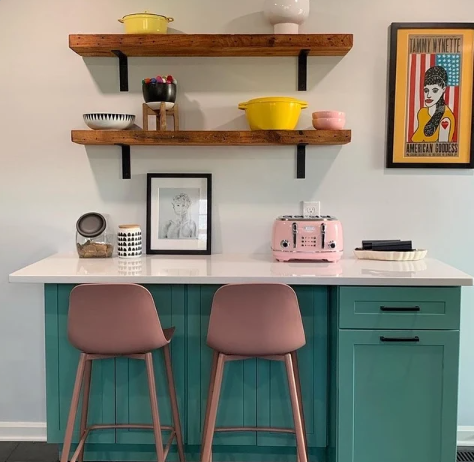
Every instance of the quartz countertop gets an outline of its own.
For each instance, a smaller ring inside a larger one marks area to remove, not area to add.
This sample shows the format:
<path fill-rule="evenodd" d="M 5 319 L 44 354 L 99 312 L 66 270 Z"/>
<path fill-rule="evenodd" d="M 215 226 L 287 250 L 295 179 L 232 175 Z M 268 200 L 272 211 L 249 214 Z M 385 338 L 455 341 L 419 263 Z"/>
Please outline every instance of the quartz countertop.
<path fill-rule="evenodd" d="M 76 254 L 56 254 L 13 273 L 8 277 L 11 283 L 55 283 L 60 284 L 124 282 L 146 284 L 216 284 L 254 282 L 277 282 L 298 285 L 341 285 L 364 286 L 473 286 L 473 277 L 437 260 L 429 258 L 412 262 L 388 262 L 348 258 L 336 263 L 292 262 L 285 263 L 276 261 L 269 255 L 218 254 L 210 256 L 145 256 L 135 260 L 109 259 L 79 259 Z"/>

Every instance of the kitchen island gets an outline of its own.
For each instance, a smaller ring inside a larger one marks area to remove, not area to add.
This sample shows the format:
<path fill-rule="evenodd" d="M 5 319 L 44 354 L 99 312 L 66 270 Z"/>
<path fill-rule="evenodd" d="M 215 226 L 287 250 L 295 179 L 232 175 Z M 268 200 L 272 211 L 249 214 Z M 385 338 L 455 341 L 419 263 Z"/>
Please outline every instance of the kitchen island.
<path fill-rule="evenodd" d="M 198 461 L 211 362 L 211 351 L 205 344 L 212 297 L 221 284 L 240 282 L 280 282 L 292 285 L 297 293 L 308 343 L 298 352 L 310 460 L 324 462 L 451 462 L 455 460 L 461 287 L 473 285 L 472 277 L 431 258 L 416 262 L 386 262 L 345 259 L 337 263 L 280 263 L 265 255 L 216 255 L 208 257 L 146 257 L 136 260 L 85 260 L 72 255 L 54 255 L 10 275 L 10 281 L 16 283 L 39 283 L 45 285 L 47 416 L 48 442 L 62 443 L 79 353 L 68 343 L 66 330 L 69 295 L 75 285 L 83 283 L 133 282 L 145 285 L 153 295 L 163 327 L 177 327 L 172 343 L 172 358 L 188 461 Z M 281 363 L 262 360 L 247 360 L 226 365 L 217 425 L 222 426 L 293 426 L 285 373 Z M 120 358 L 98 362 L 94 367 L 89 422 L 144 423 L 151 422 L 145 371 L 142 363 L 129 359 Z M 294 437 L 285 434 L 245 433 L 215 434 L 213 461 L 295 461 L 296 457 Z M 85 461 L 139 461 L 156 460 L 152 432 L 133 430 L 106 430 L 92 434 L 86 447 Z M 163 425 L 172 421 L 161 354 L 155 360 L 160 415 Z M 172 450 L 168 460 L 177 460 L 176 450 Z"/>

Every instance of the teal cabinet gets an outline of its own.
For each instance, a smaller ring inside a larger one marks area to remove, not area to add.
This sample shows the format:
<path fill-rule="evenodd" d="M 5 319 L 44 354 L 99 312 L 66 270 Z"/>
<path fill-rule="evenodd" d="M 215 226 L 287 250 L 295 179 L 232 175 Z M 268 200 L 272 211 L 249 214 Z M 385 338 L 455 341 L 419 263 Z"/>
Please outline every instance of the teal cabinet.
<path fill-rule="evenodd" d="M 370 329 L 447 329 L 458 330 L 460 326 L 460 305 L 461 289 L 450 287 L 342 287 L 338 288 L 339 328 Z"/>
<path fill-rule="evenodd" d="M 69 300 L 69 295 L 74 285 L 47 285 L 45 291 L 45 323 L 46 345 L 46 376 L 47 398 L 47 437 L 49 443 L 62 443 L 66 426 L 79 357 L 79 352 L 70 345 L 67 336 L 67 319 Z M 96 362 L 93 366 L 89 412 L 89 421 L 99 423 L 115 423 L 115 395 L 114 372 L 115 363 L 113 359 Z M 103 430 L 92 433 L 88 441 L 92 443 L 115 443 L 115 430 Z M 76 428 L 74 435 L 74 442 L 79 441 L 78 432 L 80 417 L 80 412 L 77 413 Z"/>
<path fill-rule="evenodd" d="M 455 460 L 459 338 L 460 288 L 295 286 L 308 343 L 298 352 L 310 461 L 333 462 L 444 462 Z M 206 342 L 212 299 L 219 285 L 147 285 L 154 298 L 163 328 L 177 327 L 171 346 L 174 375 L 188 461 L 198 461 L 207 400 L 212 353 Z M 217 418 L 217 426 L 260 426 L 293 427 L 286 374 L 282 363 L 254 359 L 227 363 Z M 68 414 L 79 354 L 69 343 L 67 337 L 67 318 L 70 293 L 74 285 L 51 285 L 45 287 L 47 417 L 48 443 L 62 443 Z M 94 362 L 89 421 L 96 423 L 152 423 L 145 368 L 141 361 L 118 358 Z M 248 432 L 244 433 L 217 433 L 214 439 L 214 459 L 222 462 L 236 460 L 289 462 L 295 460 L 294 435 Z M 93 432 L 86 447 L 85 461 L 123 460 L 146 461 L 156 460 L 152 431 L 120 430 Z M 171 412 L 162 352 L 153 353 L 160 415 L 163 426 L 171 423 Z M 416 342 L 384 341 L 380 338 L 419 338 Z M 173 449 L 170 461 L 177 461 L 177 455 Z M 418 306 L 419 310 L 402 310 Z"/>
<path fill-rule="evenodd" d="M 175 326 L 176 330 L 171 345 L 172 363 L 178 400 L 181 422 L 185 422 L 185 403 L 183 398 L 185 393 L 185 290 L 183 285 L 153 285 L 147 287 L 154 299 L 163 329 Z M 117 358 L 116 363 L 115 377 L 116 389 L 116 402 L 115 406 L 116 422 L 120 424 L 124 423 L 140 424 L 152 422 L 146 370 L 144 361 L 122 358 Z M 159 407 L 160 420 L 162 425 L 172 425 L 172 415 L 163 356 L 163 352 L 160 350 L 153 353 L 156 385 Z M 120 444 L 154 444 L 153 432 L 148 430 L 134 430 L 118 429 L 116 433 L 116 442 Z"/>
<path fill-rule="evenodd" d="M 297 294 L 303 321 L 307 343 L 298 353 L 306 427 L 309 447 L 327 447 L 327 409 L 328 341 L 328 291 L 326 287 L 298 286 L 294 288 Z M 286 373 L 284 364 L 280 362 L 258 360 L 257 368 L 258 384 L 257 407 L 257 414 L 258 426 L 265 427 L 294 427 Z M 259 432 L 257 439 L 259 446 L 296 446 L 294 435 Z"/>
<path fill-rule="evenodd" d="M 459 331 L 371 331 L 339 330 L 336 363 L 337 370 L 336 415 L 336 452 L 331 461 L 337 462 L 402 462 L 410 461 L 425 462 L 445 462 L 455 460 Z M 389 339 L 419 337 L 419 342 L 383 342 L 382 337 Z"/>

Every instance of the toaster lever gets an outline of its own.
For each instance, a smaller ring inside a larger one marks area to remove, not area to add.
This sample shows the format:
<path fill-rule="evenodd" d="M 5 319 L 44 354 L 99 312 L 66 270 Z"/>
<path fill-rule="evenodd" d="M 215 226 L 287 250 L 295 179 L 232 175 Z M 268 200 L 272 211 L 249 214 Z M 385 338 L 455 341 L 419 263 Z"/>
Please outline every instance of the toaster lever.
<path fill-rule="evenodd" d="M 321 244 L 323 250 L 325 247 L 326 228 L 326 225 L 327 224 L 323 223 L 321 225 Z"/>
<path fill-rule="evenodd" d="M 297 242 L 297 238 L 298 228 L 297 223 L 293 223 L 292 227 L 293 235 L 293 248 L 296 248 Z"/>

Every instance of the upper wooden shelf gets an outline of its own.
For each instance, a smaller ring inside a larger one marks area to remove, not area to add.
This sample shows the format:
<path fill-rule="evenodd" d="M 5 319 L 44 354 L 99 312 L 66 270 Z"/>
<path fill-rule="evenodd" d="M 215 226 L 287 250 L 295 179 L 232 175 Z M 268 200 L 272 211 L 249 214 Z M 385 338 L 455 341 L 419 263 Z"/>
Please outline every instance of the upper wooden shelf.
<path fill-rule="evenodd" d="M 139 35 L 131 34 L 79 34 L 69 36 L 69 47 L 78 54 L 85 57 L 110 57 L 117 56 L 117 50 L 129 57 L 150 57 L 165 56 L 188 57 L 197 56 L 202 57 L 275 56 L 298 56 L 302 50 L 307 50 L 307 56 L 342 56 L 348 53 L 353 45 L 353 34 L 308 34 L 286 35 L 248 34 L 166 34 L 162 35 L 154 34 Z"/>
<path fill-rule="evenodd" d="M 137 145 L 190 146 L 240 146 L 297 145 L 340 145 L 349 143 L 351 139 L 351 130 L 336 131 L 318 130 L 306 130 L 282 131 L 278 130 L 266 131 L 154 131 L 132 130 L 109 131 L 91 130 L 72 130 L 72 139 L 74 143 L 86 145 L 124 145 L 133 146 Z"/>
<path fill-rule="evenodd" d="M 307 56 L 344 56 L 353 46 L 353 36 L 349 34 L 307 34 L 285 35 L 249 34 L 196 34 L 192 35 L 184 34 L 91 34 L 86 35 L 69 35 L 69 47 L 80 55 L 86 57 L 118 57 L 120 73 L 120 90 L 125 92 L 129 90 L 128 75 L 128 57 L 156 57 L 163 56 L 186 57 L 259 57 L 284 56 L 298 56 L 298 91 L 307 91 Z"/>

